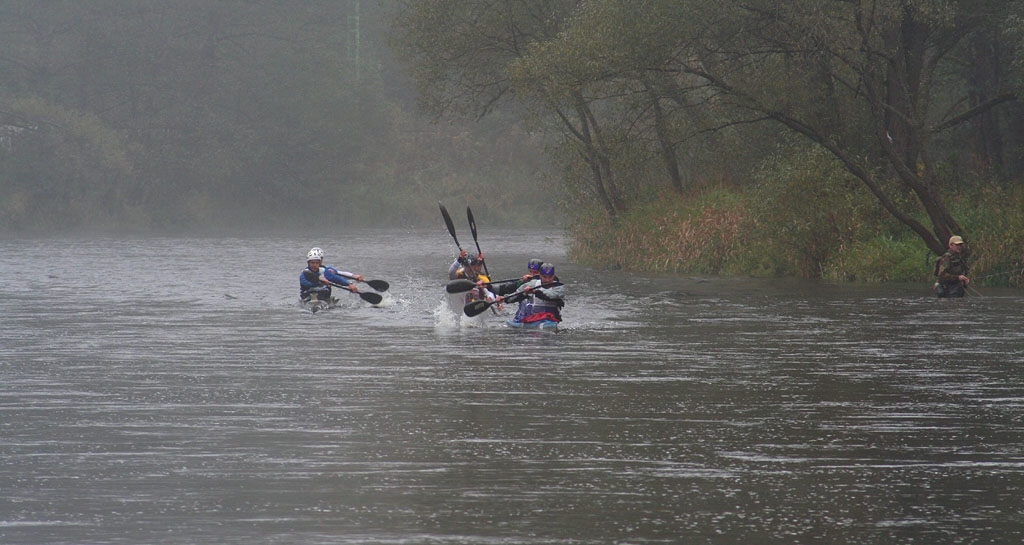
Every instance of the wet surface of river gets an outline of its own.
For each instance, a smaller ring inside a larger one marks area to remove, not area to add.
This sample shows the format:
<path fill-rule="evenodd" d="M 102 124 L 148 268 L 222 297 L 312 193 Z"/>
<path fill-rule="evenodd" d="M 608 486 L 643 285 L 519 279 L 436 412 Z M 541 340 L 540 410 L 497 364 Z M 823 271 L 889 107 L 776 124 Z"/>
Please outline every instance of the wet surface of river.
<path fill-rule="evenodd" d="M 849 544 L 1020 543 L 1024 537 L 1024 297 L 1017 291 L 983 290 L 983 297 L 939 301 L 928 296 L 927 285 L 841 286 L 739 279 L 639 277 L 567 265 L 561 240 L 536 233 L 480 233 L 493 277 L 516 277 L 531 256 L 553 261 L 570 290 L 563 331 L 555 333 L 510 330 L 491 312 L 469 323 L 449 314 L 442 288 L 454 244 L 444 231 L 354 231 L 335 242 L 294 238 L 18 239 L 0 243 L 0 544 L 82 544 L 593 543 L 812 543 Z M 297 306 L 297 281 L 308 246 L 324 246 L 328 264 L 392 283 L 380 309 L 342 292 L 343 306 L 313 315 Z"/>

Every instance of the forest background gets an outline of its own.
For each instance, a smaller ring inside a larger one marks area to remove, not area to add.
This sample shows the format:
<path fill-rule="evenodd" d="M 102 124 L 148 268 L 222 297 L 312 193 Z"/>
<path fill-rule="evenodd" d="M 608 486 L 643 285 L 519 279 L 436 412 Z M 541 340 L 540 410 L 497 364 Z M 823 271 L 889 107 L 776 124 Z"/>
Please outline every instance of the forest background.
<path fill-rule="evenodd" d="M 632 0 L 463 0 L 315 1 L 86 0 L 77 2 L 0 2 L 0 233 L 26 233 L 98 230 L 165 232 L 193 229 L 437 224 L 437 201 L 472 204 L 478 222 L 566 228 L 573 260 L 596 266 L 671 273 L 788 276 L 834 280 L 923 281 L 932 277 L 932 264 L 952 233 L 966 237 L 975 283 L 1021 286 L 1024 271 L 1024 2 L 1005 0 Z"/>

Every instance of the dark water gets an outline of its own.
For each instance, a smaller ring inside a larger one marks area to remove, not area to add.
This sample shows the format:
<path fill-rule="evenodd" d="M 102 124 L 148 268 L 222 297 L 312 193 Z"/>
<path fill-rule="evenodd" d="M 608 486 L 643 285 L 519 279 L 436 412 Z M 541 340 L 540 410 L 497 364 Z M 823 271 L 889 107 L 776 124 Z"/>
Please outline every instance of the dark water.
<path fill-rule="evenodd" d="M 531 256 L 553 260 L 571 289 L 564 330 L 556 334 L 506 329 L 497 315 L 463 322 L 448 313 L 441 288 L 455 244 L 441 229 L 428 232 L 364 231 L 339 234 L 336 241 L 277 238 L 10 240 L 0 242 L 0 539 L 5 544 L 367 544 L 808 543 L 853 544 L 1020 543 L 1024 538 L 1024 340 L 1021 292 L 983 290 L 984 296 L 956 301 L 932 300 L 925 285 L 836 286 L 754 280 L 639 277 L 580 268 L 565 263 L 561 240 L 537 234 L 480 233 L 492 277 L 515 277 Z M 342 308 L 312 315 L 296 305 L 297 279 L 307 248 L 322 245 L 331 264 L 393 284 L 381 308 L 370 308 L 349 293 Z"/>

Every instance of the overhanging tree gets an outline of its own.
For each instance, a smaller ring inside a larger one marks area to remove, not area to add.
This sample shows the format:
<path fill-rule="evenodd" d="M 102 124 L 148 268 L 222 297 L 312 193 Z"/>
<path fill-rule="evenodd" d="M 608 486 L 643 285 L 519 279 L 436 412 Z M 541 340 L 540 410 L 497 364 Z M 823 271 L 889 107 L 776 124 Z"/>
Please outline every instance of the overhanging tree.
<path fill-rule="evenodd" d="M 986 154 L 980 162 L 992 167 L 986 174 L 997 175 L 1024 159 L 1020 98 L 1020 37 L 1024 6 L 1011 0 L 647 0 L 624 3 L 616 0 L 498 2 L 493 0 L 411 0 L 402 27 L 428 100 L 441 114 L 460 104 L 482 116 L 502 98 L 513 95 L 553 121 L 578 144 L 579 154 L 591 168 L 593 193 L 613 218 L 626 204 L 615 161 L 625 142 L 636 147 L 639 134 L 655 135 L 645 143 L 665 166 L 666 178 L 679 190 L 679 141 L 712 123 L 724 128 L 769 123 L 825 149 L 870 191 L 889 214 L 915 233 L 933 252 L 942 253 L 949 234 L 967 234 L 946 206 L 950 186 L 974 183 L 966 169 L 943 175 L 946 164 L 964 163 L 969 152 Z M 679 125 L 697 119 L 690 130 Z M 971 147 L 959 140 L 971 137 Z M 646 123 L 647 133 L 635 130 Z"/>
<path fill-rule="evenodd" d="M 699 77 L 709 85 L 723 114 L 733 121 L 772 120 L 826 149 L 863 183 L 891 215 L 915 232 L 933 252 L 942 253 L 949 234 L 964 232 L 946 206 L 936 164 L 942 150 L 937 137 L 1018 97 L 1003 81 L 994 81 L 982 92 L 985 99 L 968 101 L 964 71 L 955 69 L 965 62 L 966 42 L 977 35 L 995 33 L 1016 4 L 1000 0 L 889 0 L 865 1 L 831 0 L 727 0 L 717 3 L 652 0 L 636 11 L 660 16 L 648 20 L 654 30 L 668 25 L 679 30 L 675 37 L 653 41 L 649 71 Z"/>

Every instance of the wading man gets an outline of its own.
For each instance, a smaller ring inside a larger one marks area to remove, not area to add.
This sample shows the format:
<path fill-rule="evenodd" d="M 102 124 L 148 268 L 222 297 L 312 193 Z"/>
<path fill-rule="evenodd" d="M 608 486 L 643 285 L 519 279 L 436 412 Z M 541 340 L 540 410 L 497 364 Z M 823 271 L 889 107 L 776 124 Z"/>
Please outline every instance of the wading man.
<path fill-rule="evenodd" d="M 948 251 L 939 258 L 936 264 L 936 271 L 937 279 L 934 288 L 939 298 L 952 297 L 963 297 L 967 286 L 969 282 L 967 265 L 962 254 L 964 242 L 960 236 L 952 236 L 948 243 Z"/>

